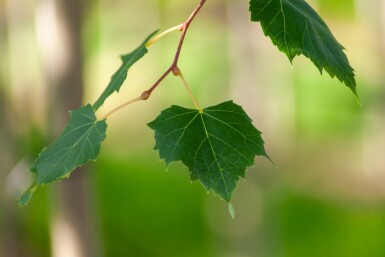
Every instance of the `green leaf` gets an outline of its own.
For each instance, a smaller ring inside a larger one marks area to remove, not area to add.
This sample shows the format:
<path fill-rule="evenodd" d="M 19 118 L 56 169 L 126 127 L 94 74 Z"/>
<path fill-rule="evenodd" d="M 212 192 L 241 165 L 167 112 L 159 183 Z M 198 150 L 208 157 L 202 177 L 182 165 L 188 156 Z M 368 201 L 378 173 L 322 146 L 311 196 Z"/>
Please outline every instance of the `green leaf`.
<path fill-rule="evenodd" d="M 95 160 L 99 152 L 101 143 L 105 138 L 107 125 L 105 121 L 97 121 L 94 111 L 90 104 L 79 109 L 70 112 L 71 118 L 58 139 L 42 151 L 29 170 L 36 174 L 34 185 L 19 199 L 19 205 L 23 206 L 27 204 L 36 188 L 45 184 L 68 177 L 73 170 L 91 160 Z"/>
<path fill-rule="evenodd" d="M 343 50 L 343 46 L 338 43 L 328 27 L 319 15 L 303 0 L 250 0 L 250 4 L 251 20 L 260 22 L 265 35 L 270 37 L 273 43 L 281 51 L 286 54 L 291 62 L 295 56 L 302 54 L 309 58 L 316 65 L 320 72 L 324 69 L 333 77 L 335 76 L 348 87 L 349 87 L 357 97 L 354 71 L 349 62 Z"/>
<path fill-rule="evenodd" d="M 93 108 L 96 112 L 103 104 L 106 99 L 113 93 L 119 91 L 123 83 L 127 77 L 127 73 L 130 68 L 134 64 L 144 56 L 148 51 L 146 47 L 147 42 L 151 40 L 151 39 L 158 31 L 157 29 L 147 37 L 140 46 L 130 53 L 121 56 L 122 64 L 120 67 L 113 75 L 110 82 L 105 90 L 94 104 Z"/>
<path fill-rule="evenodd" d="M 167 165 L 174 161 L 181 161 L 188 167 L 190 174 L 192 180 L 200 180 L 207 190 L 213 189 L 217 193 L 226 201 L 230 201 L 232 193 L 236 186 L 239 177 L 244 177 L 246 168 L 253 165 L 255 155 L 260 155 L 269 158 L 264 149 L 264 143 L 261 137 L 261 132 L 254 127 L 251 120 L 240 106 L 236 105 L 232 101 L 228 101 L 213 107 L 206 108 L 201 111 L 174 106 L 162 111 L 160 115 L 153 121 L 147 125 L 155 131 L 156 144 L 154 149 L 159 151 L 161 159 L 164 159 Z"/>

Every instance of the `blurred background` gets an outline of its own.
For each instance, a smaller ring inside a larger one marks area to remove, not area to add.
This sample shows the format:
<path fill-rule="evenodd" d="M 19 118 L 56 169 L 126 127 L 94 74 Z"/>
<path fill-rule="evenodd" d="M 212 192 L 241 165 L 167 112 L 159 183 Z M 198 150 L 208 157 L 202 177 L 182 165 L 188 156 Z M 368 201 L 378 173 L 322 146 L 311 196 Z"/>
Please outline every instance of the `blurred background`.
<path fill-rule="evenodd" d="M 181 82 L 172 76 L 168 77 L 153 94 L 150 100 L 127 107 L 109 118 L 107 134 L 97 161 L 75 171 L 68 180 L 52 184 L 38 190 L 27 207 L 18 208 L 17 199 L 33 180 L 28 168 L 41 150 L 59 135 L 68 119 L 68 111 L 96 100 L 120 64 L 119 55 L 135 49 L 148 34 L 158 28 L 166 29 L 182 22 L 188 17 L 198 1 L 162 0 L 127 1 L 123 0 L 0 0 L 0 256 L 9 257 L 103 257 L 135 256 L 266 257 L 336 256 L 341 257 L 385 257 L 385 86 L 385 0 L 314 0 L 309 2 L 321 15 L 344 48 L 357 75 L 358 91 L 363 107 L 359 107 L 351 91 L 326 73 L 322 76 L 309 60 L 299 56 L 292 64 L 264 36 L 258 23 L 249 23 L 248 1 L 209 0 L 190 28 L 181 54 L 180 67 L 201 106 L 211 106 L 230 99 L 242 105 L 264 137 L 266 149 L 278 167 L 257 156 L 254 167 L 248 169 L 246 180 L 240 181 L 233 197 L 236 218 L 232 220 L 227 210 L 228 205 L 213 193 L 207 193 L 198 182 L 191 183 L 187 170 L 178 162 L 167 168 L 156 151 L 151 151 L 154 145 L 153 132 L 145 125 L 171 104 L 194 107 Z M 135 97 L 152 85 L 172 61 L 180 34 L 175 32 L 151 46 L 149 54 L 132 68 L 120 94 L 114 94 L 97 113 L 99 117 L 126 100 Z"/>

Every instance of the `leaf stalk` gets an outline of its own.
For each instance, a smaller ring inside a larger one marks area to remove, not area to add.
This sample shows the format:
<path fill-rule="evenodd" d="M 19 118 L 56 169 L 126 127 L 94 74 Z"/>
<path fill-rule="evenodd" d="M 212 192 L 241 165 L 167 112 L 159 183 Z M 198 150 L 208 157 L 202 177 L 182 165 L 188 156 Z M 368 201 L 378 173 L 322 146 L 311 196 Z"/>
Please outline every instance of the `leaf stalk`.
<path fill-rule="evenodd" d="M 178 25 L 168 29 L 164 31 L 152 39 L 148 42 L 146 43 L 146 47 L 148 47 L 150 46 L 158 40 L 168 34 L 174 31 L 182 31 L 184 26 L 184 23 Z"/>
<path fill-rule="evenodd" d="M 202 112 L 202 110 L 198 104 L 187 82 L 182 74 L 182 73 L 179 68 L 177 68 L 177 72 L 178 72 L 176 76 L 178 76 L 182 81 L 192 100 L 196 108 L 199 112 Z"/>
<path fill-rule="evenodd" d="M 189 17 L 185 22 L 166 30 L 146 43 L 146 47 L 150 46 L 159 39 L 172 32 L 177 30 L 182 31 L 175 55 L 172 63 L 170 66 L 154 84 L 147 90 L 142 93 L 142 95 L 126 102 L 119 106 L 114 109 L 105 115 L 102 119 L 107 119 L 110 115 L 126 106 L 138 101 L 143 100 L 147 100 L 153 92 L 158 86 L 171 72 L 177 75 L 181 78 L 193 101 L 196 108 L 200 111 L 202 110 L 197 103 L 189 87 L 188 86 L 186 81 L 183 76 L 180 72 L 178 67 L 178 63 L 180 55 L 186 34 L 189 27 L 191 23 L 200 10 L 203 6 L 206 0 L 200 0 L 199 4 L 195 8 Z"/>
<path fill-rule="evenodd" d="M 145 99 L 143 98 L 144 94 L 142 92 L 142 95 L 133 99 L 130 100 L 126 102 L 115 108 L 102 117 L 100 120 L 104 120 L 108 118 L 111 115 L 117 111 L 131 104 L 142 100 L 146 100 L 148 97 Z"/>
<path fill-rule="evenodd" d="M 162 82 L 164 78 L 176 69 L 178 69 L 178 63 L 185 37 L 189 27 L 197 14 L 198 14 L 200 10 L 203 6 L 206 1 L 207 0 L 201 0 L 197 6 L 195 8 L 189 17 L 185 22 L 181 24 L 182 26 L 182 32 L 177 48 L 173 61 L 171 65 L 155 84 L 148 89 L 147 91 L 150 95 L 154 89 L 155 90 L 160 83 L 161 82 Z"/>

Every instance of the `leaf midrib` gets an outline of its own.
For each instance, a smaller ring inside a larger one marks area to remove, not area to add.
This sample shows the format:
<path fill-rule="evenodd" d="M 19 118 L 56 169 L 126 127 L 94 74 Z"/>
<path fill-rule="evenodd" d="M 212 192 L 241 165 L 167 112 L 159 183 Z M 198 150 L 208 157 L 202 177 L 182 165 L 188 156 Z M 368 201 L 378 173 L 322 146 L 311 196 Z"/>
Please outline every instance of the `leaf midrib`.
<path fill-rule="evenodd" d="M 70 148 L 63 156 L 62 158 L 61 158 L 52 166 L 51 171 L 52 171 L 56 170 L 60 162 L 61 163 L 64 159 L 68 158 L 67 157 L 71 152 L 77 145 L 77 144 L 81 142 L 86 135 L 88 139 L 89 134 L 90 134 L 92 129 L 97 125 L 97 121 L 95 120 L 91 126 L 85 132 L 73 145 L 68 147 L 69 148 Z M 44 181 L 47 176 L 48 176 L 49 172 L 45 172 L 41 177 L 41 180 Z M 61 176 L 63 176 L 82 164 L 77 164 L 70 170 Z M 79 154 L 75 162 L 73 163 L 76 163 L 79 158 L 80 154 Z M 84 142 L 82 148 L 84 147 L 86 139 Z M 48 159 L 44 159 L 45 162 Z M 68 135 L 70 133 L 69 131 Z M 55 155 L 56 157 L 56 152 Z"/>
<path fill-rule="evenodd" d="M 217 165 L 222 178 L 224 186 L 225 186 L 226 195 L 230 194 L 229 193 L 226 180 L 225 181 L 224 175 L 218 160 L 217 157 L 216 153 L 214 149 L 207 130 L 203 117 L 204 112 L 199 112 L 201 119 L 204 130 L 212 152 L 216 163 Z"/>

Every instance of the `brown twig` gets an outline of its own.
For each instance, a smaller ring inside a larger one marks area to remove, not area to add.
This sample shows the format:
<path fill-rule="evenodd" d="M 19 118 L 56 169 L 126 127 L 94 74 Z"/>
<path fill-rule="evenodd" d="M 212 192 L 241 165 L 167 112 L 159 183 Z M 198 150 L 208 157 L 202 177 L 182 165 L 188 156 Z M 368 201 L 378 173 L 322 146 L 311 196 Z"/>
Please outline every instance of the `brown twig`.
<path fill-rule="evenodd" d="M 182 31 L 182 32 L 173 61 L 171 65 L 155 83 L 147 90 L 143 92 L 140 96 L 130 100 L 117 107 L 105 115 L 104 115 L 102 119 L 106 119 L 112 114 L 126 106 L 139 101 L 143 100 L 147 100 L 151 94 L 164 79 L 172 72 L 175 76 L 179 76 L 184 84 L 193 100 L 194 104 L 198 110 L 201 110 L 192 94 L 192 93 L 178 67 L 178 62 L 180 55 L 183 43 L 188 29 L 191 23 L 202 7 L 207 0 L 200 0 L 200 3 L 196 7 L 189 17 L 185 22 L 181 24 L 171 28 L 162 33 L 147 43 L 147 46 L 149 46 L 157 40 L 167 34 L 173 31 L 178 30 Z"/>
<path fill-rule="evenodd" d="M 147 90 L 143 92 L 145 92 L 150 96 L 153 91 L 163 80 L 166 77 L 173 71 L 178 69 L 178 63 L 181 51 L 187 31 L 191 23 L 202 7 L 206 1 L 207 0 L 201 0 L 189 17 L 183 24 L 182 32 L 176 52 L 174 59 L 171 65 L 152 87 L 151 85 L 151 87 Z"/>

